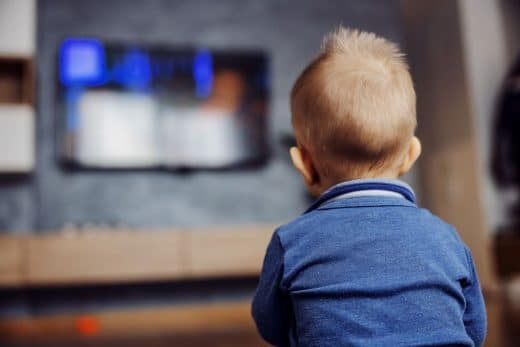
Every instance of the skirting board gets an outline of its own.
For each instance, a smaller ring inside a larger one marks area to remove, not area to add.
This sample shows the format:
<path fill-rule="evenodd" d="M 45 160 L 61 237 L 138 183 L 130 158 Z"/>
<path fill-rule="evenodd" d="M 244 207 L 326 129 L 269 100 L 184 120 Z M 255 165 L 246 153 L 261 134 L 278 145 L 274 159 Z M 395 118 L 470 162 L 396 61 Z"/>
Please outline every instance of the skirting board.
<path fill-rule="evenodd" d="M 0 235 L 0 252 L 2 260 L 0 264 L 0 287 L 11 287 L 134 282 L 259 275 L 265 250 L 274 228 L 270 226 L 256 226 L 229 229 L 211 230 L 150 230 L 146 231 L 114 230 L 69 231 L 18 235 L 8 234 Z"/>

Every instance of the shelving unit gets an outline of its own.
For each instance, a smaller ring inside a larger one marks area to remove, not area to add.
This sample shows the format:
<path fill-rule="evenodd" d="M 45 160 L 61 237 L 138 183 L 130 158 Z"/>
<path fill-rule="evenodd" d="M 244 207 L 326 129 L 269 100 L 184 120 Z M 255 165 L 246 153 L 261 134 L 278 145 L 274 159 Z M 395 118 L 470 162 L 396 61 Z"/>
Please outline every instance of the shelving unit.
<path fill-rule="evenodd" d="M 30 173 L 34 167 L 35 157 L 35 141 L 34 80 L 34 52 L 35 0 L 5 0 L 0 3 L 0 173 Z"/>

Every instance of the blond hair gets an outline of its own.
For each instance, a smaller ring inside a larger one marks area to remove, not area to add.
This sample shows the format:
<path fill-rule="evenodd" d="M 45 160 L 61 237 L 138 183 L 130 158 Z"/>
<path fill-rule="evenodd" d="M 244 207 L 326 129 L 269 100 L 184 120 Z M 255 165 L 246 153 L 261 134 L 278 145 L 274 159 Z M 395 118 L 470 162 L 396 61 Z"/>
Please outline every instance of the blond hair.
<path fill-rule="evenodd" d="M 375 171 L 384 167 L 399 155 L 413 135 L 416 125 L 415 92 L 404 56 L 399 50 L 397 45 L 371 33 L 340 27 L 324 37 L 319 55 L 308 65 L 295 82 L 291 94 L 292 121 L 297 141 L 311 152 L 318 170 L 324 175 L 336 180 L 356 178 L 366 171 Z"/>

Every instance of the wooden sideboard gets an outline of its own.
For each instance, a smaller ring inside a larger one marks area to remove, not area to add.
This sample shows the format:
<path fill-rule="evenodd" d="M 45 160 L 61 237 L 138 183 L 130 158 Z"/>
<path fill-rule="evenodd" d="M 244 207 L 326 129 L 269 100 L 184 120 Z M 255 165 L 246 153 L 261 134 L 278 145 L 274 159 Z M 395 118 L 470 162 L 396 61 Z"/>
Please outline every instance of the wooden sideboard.
<path fill-rule="evenodd" d="M 241 276 L 253 276 L 259 274 L 266 247 L 274 228 L 273 226 L 253 226 L 223 229 L 185 230 L 99 230 L 77 231 L 73 230 L 35 234 L 0 234 L 0 288 L 13 287 L 57 285 L 119 283 Z"/>

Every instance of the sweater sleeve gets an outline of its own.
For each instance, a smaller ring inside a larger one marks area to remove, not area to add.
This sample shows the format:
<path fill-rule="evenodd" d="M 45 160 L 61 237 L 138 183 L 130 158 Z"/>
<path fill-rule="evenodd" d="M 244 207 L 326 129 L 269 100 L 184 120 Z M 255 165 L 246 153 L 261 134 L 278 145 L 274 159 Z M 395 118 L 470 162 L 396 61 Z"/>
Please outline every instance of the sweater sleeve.
<path fill-rule="evenodd" d="M 252 314 L 259 332 L 262 337 L 268 342 L 276 346 L 289 346 L 289 332 L 291 323 L 292 311 L 290 299 L 286 292 L 282 289 L 281 282 L 283 275 L 284 268 L 283 257 L 283 248 L 276 231 L 272 237 L 267 249 L 259 282 L 252 304 Z"/>
<path fill-rule="evenodd" d="M 480 346 L 483 344 L 486 334 L 486 328 L 487 324 L 486 319 L 486 311 L 483 297 L 478 278 L 470 251 L 466 247 L 466 255 L 468 259 L 468 263 L 470 274 L 470 278 L 463 288 L 464 295 L 466 300 L 466 307 L 463 318 L 466 331 L 475 344 L 475 346 Z"/>

